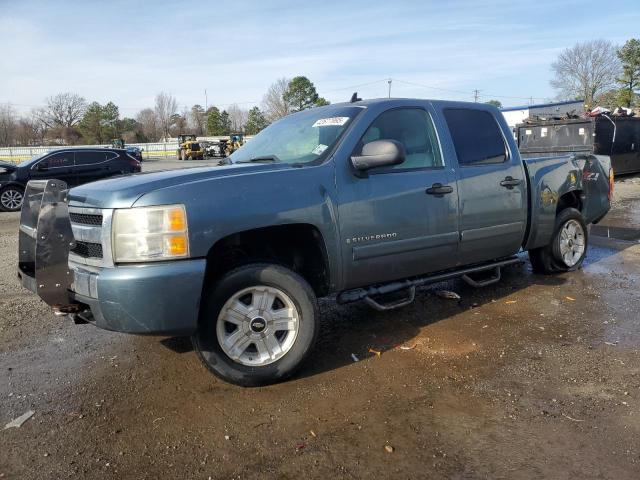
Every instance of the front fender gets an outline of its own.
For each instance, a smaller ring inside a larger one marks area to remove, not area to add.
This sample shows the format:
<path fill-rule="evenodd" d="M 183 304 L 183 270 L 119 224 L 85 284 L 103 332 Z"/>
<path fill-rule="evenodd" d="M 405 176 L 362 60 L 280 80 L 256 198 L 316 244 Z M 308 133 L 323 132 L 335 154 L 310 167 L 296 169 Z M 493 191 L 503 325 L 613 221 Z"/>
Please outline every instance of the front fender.
<path fill-rule="evenodd" d="M 306 224 L 314 226 L 320 233 L 324 241 L 329 269 L 329 289 L 334 290 L 340 285 L 341 277 L 336 206 L 335 171 L 333 161 L 321 165 L 298 168 L 278 168 L 249 172 L 241 172 L 235 175 L 205 179 L 161 189 L 145 194 L 136 201 L 135 206 L 182 203 L 187 210 L 191 257 L 204 258 L 212 247 L 220 240 L 230 235 L 260 228 L 291 224 Z"/>

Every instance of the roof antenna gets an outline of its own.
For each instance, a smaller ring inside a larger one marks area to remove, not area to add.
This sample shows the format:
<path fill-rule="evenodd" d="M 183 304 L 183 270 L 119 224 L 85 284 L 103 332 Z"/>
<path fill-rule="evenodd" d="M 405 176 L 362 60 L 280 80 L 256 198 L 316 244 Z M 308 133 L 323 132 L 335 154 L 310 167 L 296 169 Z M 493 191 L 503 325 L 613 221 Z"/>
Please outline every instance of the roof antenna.
<path fill-rule="evenodd" d="M 363 99 L 359 98 L 358 99 L 357 92 L 354 92 L 352 96 L 351 95 L 350 103 L 354 103 L 362 100 Z"/>

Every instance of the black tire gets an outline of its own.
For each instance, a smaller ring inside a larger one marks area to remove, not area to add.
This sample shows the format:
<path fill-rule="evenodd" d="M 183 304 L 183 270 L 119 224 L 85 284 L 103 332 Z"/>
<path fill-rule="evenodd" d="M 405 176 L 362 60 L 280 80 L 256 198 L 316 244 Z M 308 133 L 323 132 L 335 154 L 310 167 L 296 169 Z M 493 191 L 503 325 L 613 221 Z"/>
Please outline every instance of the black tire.
<path fill-rule="evenodd" d="M 22 206 L 22 201 L 24 194 L 24 189 L 17 185 L 10 185 L 0 189 L 0 210 L 4 211 L 11 212 L 19 211 Z M 17 198 L 21 199 L 20 200 L 19 205 L 15 203 Z"/>
<path fill-rule="evenodd" d="M 302 364 L 314 347 L 318 335 L 319 323 L 317 303 L 315 295 L 309 284 L 298 274 L 284 267 L 275 264 L 261 263 L 242 266 L 228 273 L 217 283 L 205 287 L 198 331 L 192 337 L 194 348 L 204 365 L 216 376 L 230 383 L 247 387 L 277 383 L 291 376 Z M 275 288 L 285 293 L 294 304 L 298 314 L 298 330 L 294 341 L 289 350 L 280 358 L 272 363 L 261 366 L 246 365 L 231 359 L 222 349 L 216 331 L 218 317 L 226 302 L 241 290 L 257 286 L 265 286 Z"/>
<path fill-rule="evenodd" d="M 534 273 L 551 274 L 572 271 L 579 269 L 582 265 L 588 248 L 588 229 L 579 210 L 572 208 L 568 208 L 561 211 L 558 215 L 555 223 L 554 232 L 551 243 L 547 246 L 535 249 L 529 251 L 529 257 Z M 562 257 L 560 244 L 562 231 L 569 222 L 576 222 L 581 226 L 584 242 L 584 249 L 578 260 L 572 264 L 567 264 Z"/>

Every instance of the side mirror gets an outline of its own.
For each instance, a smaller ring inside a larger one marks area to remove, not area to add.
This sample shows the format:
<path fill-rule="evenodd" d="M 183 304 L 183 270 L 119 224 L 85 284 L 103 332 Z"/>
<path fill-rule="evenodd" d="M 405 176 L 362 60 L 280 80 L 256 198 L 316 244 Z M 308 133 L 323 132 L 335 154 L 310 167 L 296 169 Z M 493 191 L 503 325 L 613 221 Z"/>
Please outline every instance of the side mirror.
<path fill-rule="evenodd" d="M 361 155 L 351 157 L 351 162 L 354 168 L 358 171 L 363 172 L 373 168 L 396 165 L 404 162 L 406 157 L 405 147 L 400 142 L 393 140 L 378 140 L 365 144 L 363 147 Z"/>
<path fill-rule="evenodd" d="M 41 163 L 37 165 L 37 171 L 41 171 L 41 172 L 49 170 L 48 169 L 48 165 L 45 163 Z"/>

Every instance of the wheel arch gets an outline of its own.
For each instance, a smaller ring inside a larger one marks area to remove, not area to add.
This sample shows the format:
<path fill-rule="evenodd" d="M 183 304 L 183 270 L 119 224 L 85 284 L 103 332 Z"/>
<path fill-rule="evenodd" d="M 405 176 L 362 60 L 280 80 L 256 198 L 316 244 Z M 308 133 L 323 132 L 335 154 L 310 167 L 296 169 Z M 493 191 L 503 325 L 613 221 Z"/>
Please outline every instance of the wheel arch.
<path fill-rule="evenodd" d="M 268 262 L 278 264 L 288 268 L 302 276 L 310 285 L 317 296 L 324 296 L 330 291 L 330 271 L 327 247 L 321 232 L 315 225 L 304 223 L 290 223 L 280 225 L 257 228 L 234 233 L 217 240 L 211 247 L 206 256 L 207 262 L 203 289 L 216 282 L 224 275 L 237 267 L 256 262 Z"/>
<path fill-rule="evenodd" d="M 582 190 L 576 189 L 567 192 L 560 196 L 558 199 L 556 211 L 556 218 L 561 212 L 567 208 L 574 208 L 582 213 L 584 207 L 583 198 L 584 194 Z"/>

